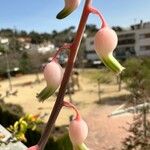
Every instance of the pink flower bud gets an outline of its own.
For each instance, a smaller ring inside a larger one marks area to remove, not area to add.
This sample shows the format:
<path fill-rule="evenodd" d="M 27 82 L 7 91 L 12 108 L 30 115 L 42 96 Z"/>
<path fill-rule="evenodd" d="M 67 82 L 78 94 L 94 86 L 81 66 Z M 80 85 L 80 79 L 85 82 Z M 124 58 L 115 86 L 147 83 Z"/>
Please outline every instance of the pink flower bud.
<path fill-rule="evenodd" d="M 69 8 L 73 10 L 77 8 L 79 6 L 80 2 L 80 0 L 65 0 L 65 8 Z"/>
<path fill-rule="evenodd" d="M 47 87 L 46 87 L 37 95 L 37 99 L 38 98 L 40 102 L 42 102 L 51 96 L 57 89 L 61 83 L 63 75 L 63 70 L 61 66 L 57 63 L 54 61 L 53 61 L 49 63 L 45 66 L 44 71 L 44 77 L 47 83 Z"/>
<path fill-rule="evenodd" d="M 58 88 L 59 85 L 61 84 L 63 73 L 62 67 L 57 63 L 54 61 L 53 61 L 49 63 L 45 66 L 44 71 L 44 77 L 47 83 L 48 88 L 49 87 Z"/>
<path fill-rule="evenodd" d="M 94 45 L 96 52 L 106 66 L 115 73 L 118 74 L 122 72 L 125 68 L 121 66 L 121 65 L 113 56 L 113 52 L 116 47 L 118 42 L 118 38 L 116 32 L 107 26 L 105 27 L 104 27 L 97 32 L 94 40 Z"/>
<path fill-rule="evenodd" d="M 94 42 L 95 49 L 98 55 L 102 57 L 108 56 L 108 54 L 112 53 L 115 48 L 116 48 L 118 40 L 117 35 L 115 31 L 108 27 L 103 27 L 105 28 L 100 29 L 96 34 Z"/>
<path fill-rule="evenodd" d="M 81 119 L 76 119 L 72 121 L 71 122 L 69 126 L 69 136 L 73 144 L 78 145 L 83 143 L 86 138 L 88 134 L 88 127 L 86 123 L 83 119 L 79 118 Z"/>
<path fill-rule="evenodd" d="M 38 145 L 34 145 L 36 146 L 33 146 L 27 149 L 28 150 L 40 150 Z"/>
<path fill-rule="evenodd" d="M 62 19 L 66 17 L 72 13 L 79 5 L 80 4 L 80 0 L 65 0 L 65 6 L 62 11 L 59 12 L 57 16 L 58 19 Z"/>

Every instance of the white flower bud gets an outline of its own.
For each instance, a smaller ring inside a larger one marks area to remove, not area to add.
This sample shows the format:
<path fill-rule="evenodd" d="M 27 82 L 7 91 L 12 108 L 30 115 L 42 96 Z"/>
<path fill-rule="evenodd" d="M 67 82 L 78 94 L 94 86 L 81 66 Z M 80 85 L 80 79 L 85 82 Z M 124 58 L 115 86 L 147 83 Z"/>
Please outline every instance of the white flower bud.
<path fill-rule="evenodd" d="M 101 29 L 96 33 L 94 41 L 95 51 L 96 49 L 97 54 L 101 56 L 101 57 L 106 56 L 109 54 L 113 52 L 116 47 L 118 42 L 118 38 L 116 32 L 110 28 L 109 27 L 105 27 Z"/>

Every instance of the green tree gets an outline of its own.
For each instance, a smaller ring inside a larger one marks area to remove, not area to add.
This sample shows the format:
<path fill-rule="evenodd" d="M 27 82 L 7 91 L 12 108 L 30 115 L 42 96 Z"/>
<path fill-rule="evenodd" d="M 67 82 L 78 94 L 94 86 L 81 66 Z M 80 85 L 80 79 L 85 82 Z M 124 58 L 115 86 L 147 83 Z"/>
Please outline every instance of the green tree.
<path fill-rule="evenodd" d="M 34 31 L 33 31 L 29 33 L 29 35 L 31 38 L 31 43 L 34 44 L 39 44 L 43 42 L 42 38 L 40 34 Z"/>
<path fill-rule="evenodd" d="M 28 33 L 26 31 L 22 30 L 18 33 L 18 36 L 23 37 L 27 37 L 28 35 Z"/>
<path fill-rule="evenodd" d="M 9 42 L 9 51 L 7 52 L 13 52 L 11 53 L 19 52 L 21 48 L 21 45 L 18 40 L 14 37 L 10 39 Z"/>
<path fill-rule="evenodd" d="M 145 106 L 147 101 L 149 104 L 150 98 L 150 92 L 149 94 L 150 88 L 150 59 L 148 58 L 132 58 L 128 60 L 125 63 L 126 70 L 124 74 L 123 73 L 123 78 L 126 83 L 128 88 L 131 92 L 134 105 L 143 104 L 142 110 L 135 115 L 133 123 L 131 124 L 129 130 L 127 131 L 131 133 L 130 134 L 123 142 L 123 146 L 122 150 L 149 150 L 150 148 L 150 122 L 147 116 L 147 112 L 150 108 L 146 106 Z"/>
<path fill-rule="evenodd" d="M 23 73 L 30 73 L 31 72 L 30 61 L 29 57 L 26 51 L 25 50 L 22 54 L 19 64 L 20 71 Z"/>
<path fill-rule="evenodd" d="M 1 29 L 0 31 L 0 35 L 3 37 L 8 37 L 6 38 L 13 37 L 14 32 L 12 31 L 14 30 L 7 28 L 9 29 Z"/>
<path fill-rule="evenodd" d="M 87 36 L 94 36 L 98 30 L 99 29 L 95 26 L 97 25 L 91 24 L 87 25 L 86 24 L 85 34 L 86 32 Z"/>
<path fill-rule="evenodd" d="M 126 69 L 123 75 L 123 78 L 126 83 L 128 87 L 128 88 L 136 99 L 140 99 L 144 98 L 145 100 L 145 97 L 149 97 L 150 95 L 150 63 L 150 58 L 130 58 L 132 59 L 128 59 L 125 63 L 125 67 Z"/>

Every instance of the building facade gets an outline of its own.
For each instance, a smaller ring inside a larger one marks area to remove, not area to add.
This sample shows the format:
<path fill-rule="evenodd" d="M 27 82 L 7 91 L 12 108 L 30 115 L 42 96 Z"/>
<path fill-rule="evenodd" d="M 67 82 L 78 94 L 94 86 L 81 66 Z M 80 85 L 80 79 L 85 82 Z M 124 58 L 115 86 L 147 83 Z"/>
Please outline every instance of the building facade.
<path fill-rule="evenodd" d="M 100 59 L 96 53 L 96 51 L 94 49 L 94 37 L 88 37 L 87 39 L 86 37 L 85 45 L 85 49 L 86 47 L 85 52 L 85 58 L 87 62 L 88 65 L 91 66 L 97 66 L 101 64 L 101 63 Z"/>
<path fill-rule="evenodd" d="M 140 24 L 132 25 L 130 28 L 126 29 L 121 30 L 123 31 L 117 32 L 118 38 L 118 44 L 117 48 L 115 52 L 116 56 L 120 57 L 121 58 L 126 58 L 126 57 L 134 55 L 139 56 L 145 57 L 146 56 L 150 56 L 150 22 L 144 23 L 143 24 L 142 20 Z"/>

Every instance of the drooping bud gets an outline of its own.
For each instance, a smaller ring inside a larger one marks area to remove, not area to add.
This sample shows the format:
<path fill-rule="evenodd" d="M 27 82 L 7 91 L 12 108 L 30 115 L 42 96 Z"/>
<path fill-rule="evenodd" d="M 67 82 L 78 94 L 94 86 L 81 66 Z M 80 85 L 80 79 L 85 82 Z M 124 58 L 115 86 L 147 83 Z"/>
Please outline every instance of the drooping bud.
<path fill-rule="evenodd" d="M 61 83 L 63 75 L 63 70 L 61 66 L 57 63 L 54 61 L 53 61 L 49 63 L 45 66 L 44 71 L 44 77 L 47 83 L 47 87 L 44 88 L 37 96 L 37 98 L 40 100 L 38 101 L 43 101 L 51 96 L 57 89 Z"/>
<path fill-rule="evenodd" d="M 64 10 L 62 10 L 57 14 L 56 18 L 58 19 L 62 19 L 66 17 L 72 13 L 79 5 L 80 4 L 80 0 L 65 0 L 65 7 L 62 9 Z"/>
<path fill-rule="evenodd" d="M 36 146 L 33 146 L 27 149 L 28 150 L 40 150 L 38 145 L 34 145 Z"/>
<path fill-rule="evenodd" d="M 96 33 L 95 38 L 94 44 L 95 48 L 96 51 L 98 55 L 101 55 L 101 57 L 104 57 L 108 55 L 108 54 L 113 52 L 117 45 L 118 40 L 117 35 L 114 30 L 113 30 L 108 27 L 105 27 L 101 29 Z"/>
<path fill-rule="evenodd" d="M 69 126 L 69 135 L 70 139 L 74 146 L 75 145 L 81 145 L 84 141 L 86 138 L 88 134 L 88 127 L 85 121 L 81 118 L 76 118 L 78 119 L 74 119 L 73 122 L 72 120 Z"/>
<path fill-rule="evenodd" d="M 44 77 L 47 83 L 48 88 L 49 86 L 53 87 L 57 87 L 56 88 L 60 85 L 62 79 L 62 75 L 63 71 L 62 68 L 57 62 L 53 61 L 49 63 L 45 66 L 44 71 Z"/>
<path fill-rule="evenodd" d="M 96 52 L 106 66 L 111 70 L 116 73 L 121 73 L 124 68 L 125 67 L 122 67 L 118 61 L 113 57 L 113 52 L 116 47 L 118 42 L 118 38 L 116 32 L 107 26 L 101 29 L 96 33 L 94 41 L 94 45 Z"/>

